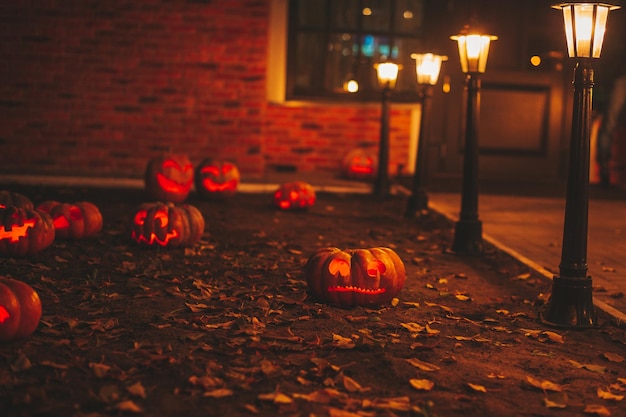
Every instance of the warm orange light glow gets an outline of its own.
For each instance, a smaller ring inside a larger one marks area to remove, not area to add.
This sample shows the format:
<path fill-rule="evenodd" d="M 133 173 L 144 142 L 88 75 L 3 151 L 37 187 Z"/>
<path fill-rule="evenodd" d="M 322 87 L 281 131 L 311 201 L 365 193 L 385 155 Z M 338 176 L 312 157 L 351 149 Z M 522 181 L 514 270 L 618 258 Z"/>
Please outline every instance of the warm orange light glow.
<path fill-rule="evenodd" d="M 381 63 L 375 64 L 375 68 L 377 72 L 378 79 L 380 86 L 387 88 L 394 88 L 397 78 L 400 67 L 397 64 L 390 62 Z"/>
<path fill-rule="evenodd" d="M 536 55 L 535 55 L 530 58 L 530 62 L 534 67 L 538 67 L 541 63 L 542 61 L 540 56 Z"/>
<path fill-rule="evenodd" d="M 8 239 L 10 243 L 15 243 L 19 241 L 23 237 L 27 237 L 29 228 L 34 228 L 36 224 L 36 219 L 29 219 L 23 221 L 23 225 L 13 224 L 10 230 L 6 230 L 5 226 L 0 226 L 0 240 Z"/>
<path fill-rule="evenodd" d="M 584 2 L 567 2 L 553 6 L 553 8 L 562 9 L 563 14 L 568 51 L 569 57 L 576 57 L 599 58 L 603 42 L 609 11 L 621 8 L 619 6 L 606 3 Z"/>
<path fill-rule="evenodd" d="M 4 306 L 0 306 L 0 324 L 4 323 L 6 320 L 10 319 L 11 316 L 7 310 Z"/>
<path fill-rule="evenodd" d="M 351 79 L 345 82 L 343 87 L 345 92 L 353 93 L 358 92 L 359 88 L 359 85 L 357 81 L 353 79 Z"/>
<path fill-rule="evenodd" d="M 475 33 L 470 33 L 468 29 L 467 33 L 451 36 L 451 39 L 457 41 L 461 66 L 464 73 L 485 73 L 487 61 L 490 44 L 492 40 L 497 40 L 497 36 Z"/>
<path fill-rule="evenodd" d="M 434 85 L 437 83 L 441 67 L 443 61 L 447 60 L 447 56 L 438 55 L 431 53 L 425 53 L 423 54 L 411 54 L 411 58 L 416 59 L 416 72 L 418 84 L 423 84 Z"/>

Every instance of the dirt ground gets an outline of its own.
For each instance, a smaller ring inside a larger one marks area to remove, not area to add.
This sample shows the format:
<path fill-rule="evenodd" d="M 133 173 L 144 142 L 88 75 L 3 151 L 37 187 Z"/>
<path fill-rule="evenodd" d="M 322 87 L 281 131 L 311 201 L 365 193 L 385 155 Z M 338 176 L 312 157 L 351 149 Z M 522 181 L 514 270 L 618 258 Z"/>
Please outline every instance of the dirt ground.
<path fill-rule="evenodd" d="M 482 257 L 461 257 L 449 252 L 454 224 L 432 211 L 418 220 L 404 218 L 405 196 L 380 202 L 367 195 L 320 194 L 315 205 L 305 212 L 282 212 L 271 207 L 269 194 L 239 194 L 222 202 L 200 201 L 193 194 L 187 202 L 202 210 L 207 225 L 201 242 L 189 249 L 157 249 L 137 247 L 130 239 L 127 225 L 135 207 L 146 200 L 141 190 L 24 187 L 7 187 L 30 197 L 36 204 L 48 199 L 70 202 L 86 199 L 100 206 L 105 228 L 94 238 L 78 241 L 56 241 L 40 254 L 26 258 L 0 258 L 0 274 L 28 282 L 40 293 L 44 313 L 38 330 L 26 340 L 0 345 L 0 417 L 32 416 L 332 416 L 626 416 L 625 332 L 602 320 L 600 328 L 573 332 L 546 327 L 537 318 L 550 290 L 550 282 L 489 245 Z M 310 254 L 325 246 L 352 248 L 390 247 L 396 251 L 406 266 L 407 280 L 396 301 L 381 307 L 343 309 L 326 305 L 308 295 L 302 269 Z"/>

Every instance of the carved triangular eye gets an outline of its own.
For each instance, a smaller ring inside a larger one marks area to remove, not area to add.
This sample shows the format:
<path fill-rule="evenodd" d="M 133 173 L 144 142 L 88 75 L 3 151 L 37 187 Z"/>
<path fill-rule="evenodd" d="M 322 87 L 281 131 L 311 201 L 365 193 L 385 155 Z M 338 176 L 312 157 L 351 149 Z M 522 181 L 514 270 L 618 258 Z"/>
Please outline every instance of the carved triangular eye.
<path fill-rule="evenodd" d="M 161 228 L 165 228 L 168 224 L 168 214 L 163 211 L 157 211 L 154 216 L 155 220 L 158 220 Z"/>
<path fill-rule="evenodd" d="M 376 277 L 385 273 L 386 271 L 386 267 L 384 263 L 382 261 L 378 260 L 374 260 L 369 262 L 367 268 L 367 272 L 369 276 Z"/>
<path fill-rule="evenodd" d="M 329 271 L 332 275 L 336 276 L 338 275 L 342 277 L 348 277 L 350 274 L 350 264 L 346 260 L 342 259 L 333 259 L 329 264 Z"/>
<path fill-rule="evenodd" d="M 138 225 L 143 225 L 145 222 L 147 215 L 147 214 L 146 210 L 141 210 L 137 212 L 134 219 L 134 223 Z"/>

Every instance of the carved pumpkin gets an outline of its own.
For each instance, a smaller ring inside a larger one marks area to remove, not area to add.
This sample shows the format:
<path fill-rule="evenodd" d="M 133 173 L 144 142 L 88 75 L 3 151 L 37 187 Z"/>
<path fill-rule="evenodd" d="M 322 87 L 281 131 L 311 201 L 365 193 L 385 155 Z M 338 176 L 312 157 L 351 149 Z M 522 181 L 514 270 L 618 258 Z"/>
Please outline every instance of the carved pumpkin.
<path fill-rule="evenodd" d="M 25 209 L 11 206 L 4 208 L 0 208 L 0 255 L 5 256 L 24 256 L 34 254 L 46 248 L 54 241 L 55 235 L 55 230 L 51 217 L 46 213 L 38 210 L 30 209 Z"/>
<path fill-rule="evenodd" d="M 191 163 L 187 156 L 183 155 L 168 154 L 151 159 L 147 165 L 144 177 L 145 189 L 149 197 L 155 200 L 179 203 L 185 201 L 190 193 L 193 182 L 194 171 Z"/>
<path fill-rule="evenodd" d="M 347 153 L 342 162 L 342 172 L 347 178 L 363 180 L 373 179 L 377 173 L 378 165 L 378 157 L 374 151 L 366 148 L 356 148 Z"/>
<path fill-rule="evenodd" d="M 62 239 L 78 239 L 87 238 L 95 235 L 102 229 L 103 221 L 101 213 L 97 206 L 89 202 L 83 201 L 72 203 L 62 203 L 51 199 L 40 204 L 37 209 L 48 213 L 52 218 L 55 229 L 55 237 Z"/>
<path fill-rule="evenodd" d="M 12 192 L 7 190 L 0 190 L 0 208 L 4 208 L 9 206 L 13 206 L 32 210 L 34 207 L 34 205 L 30 199 L 22 194 L 16 192 Z"/>
<path fill-rule="evenodd" d="M 145 203 L 139 206 L 132 219 L 131 228 L 131 238 L 137 243 L 148 246 L 176 247 L 180 246 L 185 247 L 192 246 L 199 241 L 204 232 L 205 222 L 201 213 L 196 207 L 189 205 L 182 205 L 178 206 L 171 203 Z"/>
<path fill-rule="evenodd" d="M 364 249 L 353 249 L 343 251 L 334 247 L 327 247 L 319 250 L 309 258 L 304 268 L 304 272 L 310 293 L 324 302 L 343 307 L 380 305 L 391 301 L 403 288 L 406 277 L 406 271 L 403 263 L 399 256 L 391 249 L 383 247 Z"/>
<path fill-rule="evenodd" d="M 220 197 L 226 197 L 234 195 L 239 184 L 240 178 L 240 174 L 237 166 L 233 163 L 226 161 L 209 159 L 205 159 L 197 168 L 195 174 L 195 182 L 196 190 L 201 197 L 209 198 Z"/>
<path fill-rule="evenodd" d="M 5 277 L 0 277 L 0 341 L 8 341 L 25 338 L 31 335 L 36 329 L 39 323 L 42 313 L 42 308 L 40 299 L 36 291 L 29 285 L 23 282 L 13 279 Z"/>
<path fill-rule="evenodd" d="M 292 210 L 305 209 L 313 205 L 316 200 L 316 194 L 312 186 L 306 182 L 298 181 L 283 184 L 276 190 L 273 196 L 273 203 L 275 207 L 284 210 Z"/>

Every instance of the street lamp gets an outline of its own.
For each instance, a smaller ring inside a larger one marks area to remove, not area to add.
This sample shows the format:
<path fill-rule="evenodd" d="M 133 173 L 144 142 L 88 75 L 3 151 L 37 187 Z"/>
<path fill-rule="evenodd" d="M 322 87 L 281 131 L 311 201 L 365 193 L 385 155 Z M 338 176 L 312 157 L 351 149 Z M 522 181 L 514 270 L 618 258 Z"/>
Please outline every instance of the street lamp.
<path fill-rule="evenodd" d="M 457 40 L 462 71 L 466 74 L 466 92 L 467 98 L 462 186 L 461 209 L 459 219 L 455 226 L 455 232 L 452 250 L 458 254 L 477 255 L 483 253 L 482 223 L 479 219 L 478 212 L 478 127 L 480 108 L 480 74 L 485 72 L 490 42 L 497 39 L 496 36 L 485 34 L 467 25 L 459 35 L 451 36 L 451 40 Z"/>
<path fill-rule="evenodd" d="M 542 319 L 545 323 L 559 327 L 574 328 L 588 328 L 597 325 L 597 317 L 592 299 L 592 278 L 587 274 L 588 203 L 590 155 L 590 139 L 592 100 L 592 91 L 594 80 L 593 60 L 599 58 L 609 11 L 620 7 L 608 3 L 580 2 L 565 2 L 552 7 L 563 11 L 569 58 L 575 59 L 574 78 L 574 94 L 571 136 L 561 262 L 559 266 L 559 276 L 554 276 L 551 296 Z"/>
<path fill-rule="evenodd" d="M 389 164 L 389 129 L 390 103 L 391 91 L 395 86 L 400 66 L 391 62 L 385 62 L 374 65 L 377 72 L 378 82 L 382 90 L 381 122 L 379 152 L 379 164 L 373 190 L 375 196 L 382 198 L 387 197 L 390 193 L 390 183 L 388 170 Z"/>
<path fill-rule="evenodd" d="M 425 143 L 427 130 L 425 126 L 427 120 L 426 116 L 428 109 L 429 99 L 432 95 L 432 87 L 437 83 L 442 62 L 448 59 L 446 56 L 438 55 L 431 53 L 424 53 L 422 54 L 413 54 L 410 56 L 416 60 L 416 72 L 418 87 L 418 98 L 421 108 L 419 135 L 416 152 L 414 172 L 411 195 L 408 200 L 405 216 L 410 217 L 415 216 L 428 208 L 428 197 L 423 184 L 426 173 Z"/>

